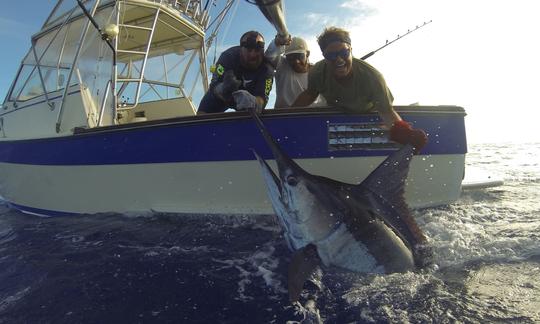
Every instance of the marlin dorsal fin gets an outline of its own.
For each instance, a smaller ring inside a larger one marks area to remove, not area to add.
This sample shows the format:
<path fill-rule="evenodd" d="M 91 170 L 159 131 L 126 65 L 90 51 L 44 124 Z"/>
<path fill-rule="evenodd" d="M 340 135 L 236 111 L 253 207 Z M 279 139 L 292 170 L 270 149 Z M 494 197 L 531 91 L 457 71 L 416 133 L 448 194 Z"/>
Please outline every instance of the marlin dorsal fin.
<path fill-rule="evenodd" d="M 399 150 L 393 153 L 380 164 L 356 189 L 366 193 L 370 193 L 370 199 L 377 210 L 377 213 L 387 225 L 393 228 L 413 250 L 417 244 L 425 243 L 425 237 L 412 216 L 409 208 L 404 199 L 404 192 L 405 182 L 408 174 L 410 163 L 412 160 L 414 149 L 411 145 L 406 145 Z"/>

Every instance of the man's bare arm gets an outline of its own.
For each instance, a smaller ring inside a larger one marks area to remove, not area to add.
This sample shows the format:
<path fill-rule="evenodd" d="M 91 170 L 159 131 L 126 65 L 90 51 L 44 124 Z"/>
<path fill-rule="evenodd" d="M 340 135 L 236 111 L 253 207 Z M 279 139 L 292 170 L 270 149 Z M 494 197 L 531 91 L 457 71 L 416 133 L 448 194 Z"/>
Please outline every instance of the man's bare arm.
<path fill-rule="evenodd" d="M 319 94 L 315 92 L 311 92 L 308 88 L 298 95 L 298 96 L 292 105 L 292 107 L 304 107 L 308 106 L 314 102 Z"/>
<path fill-rule="evenodd" d="M 379 115 L 383 121 L 385 125 L 389 130 L 394 124 L 394 123 L 401 120 L 401 118 L 397 112 L 391 106 L 383 108 L 384 107 L 379 106 L 377 108 Z"/>

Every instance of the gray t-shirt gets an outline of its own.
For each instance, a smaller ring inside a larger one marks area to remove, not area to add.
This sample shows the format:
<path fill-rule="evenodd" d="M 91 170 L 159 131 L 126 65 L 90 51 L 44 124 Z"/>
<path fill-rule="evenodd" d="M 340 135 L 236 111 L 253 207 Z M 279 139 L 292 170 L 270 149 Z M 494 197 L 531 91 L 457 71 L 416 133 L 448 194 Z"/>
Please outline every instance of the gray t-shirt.
<path fill-rule="evenodd" d="M 293 70 L 282 55 L 285 49 L 285 46 L 275 46 L 275 42 L 272 42 L 265 53 L 266 58 L 276 66 L 275 78 L 276 90 L 276 95 L 275 108 L 282 108 L 291 107 L 294 102 L 300 93 L 307 89 L 308 83 L 308 73 L 298 73 Z M 322 97 L 318 96 L 314 103 L 311 104 L 310 107 L 326 105 L 326 103 Z"/>
<path fill-rule="evenodd" d="M 275 79 L 276 85 L 276 99 L 275 106 L 276 108 L 291 107 L 294 102 L 300 93 L 307 89 L 308 83 L 308 72 L 304 73 L 298 73 L 293 70 L 285 59 L 281 59 L 276 69 Z M 325 105 L 325 100 L 319 95 L 316 100 L 309 107 L 321 106 Z"/>

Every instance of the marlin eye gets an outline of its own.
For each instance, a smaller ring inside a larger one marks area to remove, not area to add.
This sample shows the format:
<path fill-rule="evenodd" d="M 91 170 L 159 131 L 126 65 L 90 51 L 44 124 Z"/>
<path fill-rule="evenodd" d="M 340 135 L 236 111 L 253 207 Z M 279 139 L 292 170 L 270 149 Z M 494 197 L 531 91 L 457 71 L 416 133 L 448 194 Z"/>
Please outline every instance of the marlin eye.
<path fill-rule="evenodd" d="M 293 176 L 288 176 L 286 180 L 288 184 L 292 186 L 296 186 L 298 182 L 297 178 Z"/>

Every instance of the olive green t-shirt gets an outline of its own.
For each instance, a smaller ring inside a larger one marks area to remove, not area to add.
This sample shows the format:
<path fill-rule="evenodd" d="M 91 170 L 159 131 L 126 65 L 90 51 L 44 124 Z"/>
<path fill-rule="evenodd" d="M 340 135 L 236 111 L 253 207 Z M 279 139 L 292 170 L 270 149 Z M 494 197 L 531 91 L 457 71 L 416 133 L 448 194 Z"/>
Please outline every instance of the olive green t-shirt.
<path fill-rule="evenodd" d="M 326 100 L 329 105 L 342 107 L 351 112 L 369 112 L 375 110 L 383 110 L 390 109 L 393 101 L 393 97 L 385 82 L 383 77 L 377 70 L 367 63 L 354 57 L 352 60 L 352 79 L 347 80 L 344 84 L 339 83 L 334 77 L 330 67 L 325 59 L 317 63 L 309 70 L 308 81 L 308 90 L 313 93 L 321 94 Z"/>

